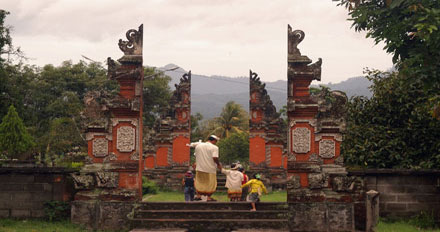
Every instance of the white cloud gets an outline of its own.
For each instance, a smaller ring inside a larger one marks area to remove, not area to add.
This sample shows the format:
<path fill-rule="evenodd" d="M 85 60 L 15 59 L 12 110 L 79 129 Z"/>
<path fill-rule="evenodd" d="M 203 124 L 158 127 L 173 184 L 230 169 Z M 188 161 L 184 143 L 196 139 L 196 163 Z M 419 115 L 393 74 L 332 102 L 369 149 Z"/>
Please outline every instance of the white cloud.
<path fill-rule="evenodd" d="M 259 73 L 264 81 L 273 81 L 286 78 L 287 24 L 291 24 L 293 28 L 305 30 L 306 38 L 299 46 L 302 53 L 315 60 L 319 57 L 324 58 L 322 82 L 338 82 L 353 76 L 360 76 L 365 66 L 382 69 L 391 67 L 391 58 L 382 50 L 382 46 L 373 46 L 372 40 L 365 39 L 363 34 L 354 32 L 350 27 L 346 10 L 329 0 L 208 0 L 127 0 L 123 1 L 109 0 L 36 0 L 0 0 L 1 7 L 11 12 L 6 22 L 14 27 L 13 36 L 14 44 L 23 48 L 27 55 L 37 59 L 30 61 L 39 65 L 50 63 L 58 64 L 69 59 L 76 61 L 83 55 L 101 61 L 108 57 L 119 58 L 122 54 L 116 45 L 119 38 L 125 39 L 125 33 L 128 29 L 135 28 L 140 24 L 144 23 L 144 61 L 145 65 L 162 66 L 172 62 L 198 74 L 234 76 L 246 76 L 250 68 Z"/>

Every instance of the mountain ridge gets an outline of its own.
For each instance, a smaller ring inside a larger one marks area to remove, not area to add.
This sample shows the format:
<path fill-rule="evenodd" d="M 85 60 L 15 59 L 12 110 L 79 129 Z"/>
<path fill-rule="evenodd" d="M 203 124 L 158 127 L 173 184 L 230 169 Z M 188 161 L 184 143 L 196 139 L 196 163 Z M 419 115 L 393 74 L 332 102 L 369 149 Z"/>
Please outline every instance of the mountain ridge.
<path fill-rule="evenodd" d="M 249 108 L 249 77 L 230 77 L 214 75 L 210 76 L 196 74 L 192 73 L 191 85 L 191 113 L 194 114 L 198 112 L 202 114 L 204 119 L 210 119 L 218 116 L 221 112 L 223 106 L 229 101 L 234 101 L 242 106 L 247 112 Z M 349 98 L 353 96 L 362 96 L 371 97 L 372 94 L 368 88 L 372 83 L 364 77 L 353 77 L 338 83 L 320 84 L 318 85 L 313 84 L 312 87 L 319 87 L 319 85 L 323 85 L 328 87 L 332 90 L 339 90 L 345 92 Z M 278 80 L 271 82 L 265 82 L 267 91 L 277 110 L 286 105 L 287 97 L 287 80 Z M 170 86 L 171 90 L 175 89 L 174 85 L 178 83 L 183 74 L 188 71 L 174 64 L 169 64 L 158 69 L 171 77 Z M 176 67 L 178 67 L 175 71 L 167 71 Z"/>

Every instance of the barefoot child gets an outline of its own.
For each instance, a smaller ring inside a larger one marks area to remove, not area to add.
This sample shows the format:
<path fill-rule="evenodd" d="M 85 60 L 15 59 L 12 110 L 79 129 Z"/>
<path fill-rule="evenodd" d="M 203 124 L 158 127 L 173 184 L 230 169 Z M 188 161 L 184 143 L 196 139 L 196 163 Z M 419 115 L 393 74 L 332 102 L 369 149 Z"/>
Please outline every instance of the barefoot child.
<path fill-rule="evenodd" d="M 226 185 L 225 185 L 228 189 L 228 198 L 230 198 L 231 199 L 229 200 L 234 202 L 239 201 L 241 197 L 242 191 L 241 187 L 243 179 L 243 174 L 239 171 L 238 170 L 240 166 L 236 165 L 237 164 L 232 164 L 231 166 L 231 170 L 228 170 L 223 168 L 222 167 L 221 172 L 226 175 Z"/>
<path fill-rule="evenodd" d="M 243 188 L 244 187 L 250 186 L 250 194 L 249 198 L 251 202 L 252 207 L 251 211 L 256 211 L 256 208 L 255 203 L 259 201 L 259 198 L 261 194 L 261 192 L 265 192 L 263 193 L 267 194 L 267 192 L 266 188 L 260 179 L 262 175 L 258 174 L 254 174 L 252 179 L 245 184 L 244 183 L 241 187 Z"/>

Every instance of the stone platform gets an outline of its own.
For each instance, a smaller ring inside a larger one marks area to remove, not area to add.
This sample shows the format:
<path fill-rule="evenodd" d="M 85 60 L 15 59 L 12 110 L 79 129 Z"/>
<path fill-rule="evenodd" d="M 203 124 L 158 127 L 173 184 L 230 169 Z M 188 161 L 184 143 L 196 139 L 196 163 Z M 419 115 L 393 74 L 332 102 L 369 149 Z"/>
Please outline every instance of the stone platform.
<path fill-rule="evenodd" d="M 265 230 L 288 231 L 288 207 L 287 203 L 257 203 L 257 212 L 250 212 L 251 205 L 247 202 L 230 203 L 220 202 L 194 202 L 190 203 L 180 202 L 155 202 L 153 203 L 143 203 L 138 205 L 134 212 L 133 219 L 131 219 L 131 227 L 135 232 L 148 231 L 244 231 L 246 230 L 251 231 Z"/>

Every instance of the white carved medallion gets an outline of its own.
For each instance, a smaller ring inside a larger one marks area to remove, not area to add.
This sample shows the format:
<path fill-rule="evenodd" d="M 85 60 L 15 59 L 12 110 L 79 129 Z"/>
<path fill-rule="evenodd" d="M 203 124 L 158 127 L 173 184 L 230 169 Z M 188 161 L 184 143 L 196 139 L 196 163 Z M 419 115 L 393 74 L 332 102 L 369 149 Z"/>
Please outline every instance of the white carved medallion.
<path fill-rule="evenodd" d="M 122 126 L 117 129 L 117 149 L 121 152 L 130 152 L 134 150 L 135 150 L 135 128 L 134 128 L 130 126 Z"/>
<path fill-rule="evenodd" d="M 335 142 L 332 140 L 328 139 L 324 139 L 319 142 L 319 156 L 321 156 L 323 158 L 331 158 L 335 157 Z"/>
<path fill-rule="evenodd" d="M 107 156 L 108 152 L 108 143 L 107 139 L 103 138 L 97 138 L 93 140 L 93 148 L 92 146 L 93 151 L 93 155 L 96 157 L 103 157 Z"/>
<path fill-rule="evenodd" d="M 295 128 L 292 132 L 293 152 L 298 153 L 307 153 L 310 151 L 311 133 L 309 129 L 304 127 L 297 127 L 299 128 Z"/>

